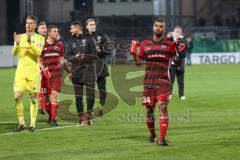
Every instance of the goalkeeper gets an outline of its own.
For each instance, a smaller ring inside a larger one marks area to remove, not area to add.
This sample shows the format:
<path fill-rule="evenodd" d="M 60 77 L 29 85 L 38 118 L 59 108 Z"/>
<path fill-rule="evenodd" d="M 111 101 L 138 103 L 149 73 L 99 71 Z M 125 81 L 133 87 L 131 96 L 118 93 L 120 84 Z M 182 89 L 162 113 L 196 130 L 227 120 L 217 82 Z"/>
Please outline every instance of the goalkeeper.
<path fill-rule="evenodd" d="M 19 60 L 15 76 L 14 87 L 14 95 L 16 104 L 16 108 L 19 124 L 14 130 L 16 132 L 20 132 L 26 128 L 26 124 L 24 118 L 24 107 L 22 102 L 23 92 L 27 90 L 30 96 L 30 111 L 31 121 L 29 131 L 33 132 L 35 130 L 35 126 L 38 106 L 37 105 L 37 100 L 36 96 L 37 91 L 37 87 L 39 83 L 39 77 L 40 73 L 39 64 L 39 58 L 41 54 L 43 48 L 44 42 L 44 37 L 38 35 L 35 31 L 37 24 L 37 18 L 33 16 L 28 16 L 26 19 L 26 33 L 18 35 L 14 32 L 14 46 L 12 52 L 13 56 L 18 56 Z"/>

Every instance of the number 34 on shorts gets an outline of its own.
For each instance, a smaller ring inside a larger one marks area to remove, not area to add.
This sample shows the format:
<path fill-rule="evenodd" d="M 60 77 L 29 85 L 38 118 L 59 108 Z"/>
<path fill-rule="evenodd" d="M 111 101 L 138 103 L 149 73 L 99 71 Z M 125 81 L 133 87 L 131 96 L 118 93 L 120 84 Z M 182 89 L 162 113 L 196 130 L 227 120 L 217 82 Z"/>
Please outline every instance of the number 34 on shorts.
<path fill-rule="evenodd" d="M 156 101 L 156 99 L 157 98 L 153 97 L 142 96 L 142 103 L 143 105 L 147 105 L 151 106 L 155 105 Z"/>

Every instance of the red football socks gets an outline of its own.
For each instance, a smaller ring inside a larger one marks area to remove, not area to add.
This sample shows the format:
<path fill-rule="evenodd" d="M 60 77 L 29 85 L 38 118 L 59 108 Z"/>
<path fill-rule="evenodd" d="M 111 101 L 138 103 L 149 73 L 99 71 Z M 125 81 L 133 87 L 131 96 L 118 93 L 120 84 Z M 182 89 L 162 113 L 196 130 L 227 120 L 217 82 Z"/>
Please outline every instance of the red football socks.
<path fill-rule="evenodd" d="M 50 108 L 51 114 L 51 119 L 52 121 L 56 120 L 57 112 L 58 103 L 56 103 L 52 102 L 51 105 L 51 110 Z"/>
<path fill-rule="evenodd" d="M 164 116 L 160 116 L 159 124 L 160 130 L 160 140 L 164 140 L 167 133 L 168 125 L 168 116 L 166 115 Z"/>
<path fill-rule="evenodd" d="M 156 137 L 155 130 L 154 115 L 148 116 L 147 114 L 146 117 L 146 124 L 148 128 L 150 133 L 150 137 L 155 138 Z"/>

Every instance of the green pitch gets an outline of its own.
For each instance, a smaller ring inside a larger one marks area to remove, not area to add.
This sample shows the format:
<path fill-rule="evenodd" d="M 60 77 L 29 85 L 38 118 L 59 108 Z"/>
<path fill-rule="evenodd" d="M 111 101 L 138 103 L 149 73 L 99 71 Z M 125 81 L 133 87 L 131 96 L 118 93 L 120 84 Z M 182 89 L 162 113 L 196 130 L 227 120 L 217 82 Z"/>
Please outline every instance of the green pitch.
<path fill-rule="evenodd" d="M 126 65 L 122 66 L 116 66 L 110 69 L 116 73 L 119 69 L 119 74 L 111 73 L 114 77 L 108 79 L 108 88 L 111 93 L 108 98 L 107 107 L 108 113 L 102 118 L 95 118 L 93 126 L 77 126 L 76 121 L 75 108 L 73 102 L 72 87 L 66 87 L 60 99 L 65 108 L 59 112 L 61 119 L 59 118 L 60 127 L 56 128 L 52 128 L 46 123 L 47 117 L 39 114 L 38 119 L 36 132 L 32 133 L 26 131 L 19 133 L 11 133 L 17 122 L 12 89 L 13 87 L 14 69 L 0 69 L 0 92 L 0 159 L 7 160 L 23 159 L 30 160 L 67 160 L 92 159 L 112 160 L 119 159 L 124 160 L 128 159 L 163 160 L 199 160 L 204 159 L 217 160 L 221 159 L 234 160 L 239 159 L 240 151 L 240 71 L 240 65 L 194 65 L 187 68 L 185 80 L 185 91 L 187 99 L 183 101 L 178 100 L 176 84 L 173 98 L 169 105 L 170 125 L 167 138 L 169 141 L 170 146 L 163 148 L 155 144 L 148 143 L 148 135 L 144 119 L 145 110 L 141 105 L 139 95 L 135 105 L 134 96 L 141 94 L 129 92 L 124 86 L 132 85 L 130 91 L 139 91 L 141 87 L 137 85 L 142 83 L 140 79 L 131 80 L 143 74 L 143 72 L 136 72 L 136 68 Z M 26 99 L 27 95 L 25 93 L 25 116 L 26 122 L 29 122 L 29 107 Z M 99 104 L 97 99 L 95 108 Z M 158 134 L 158 122 L 156 125 Z"/>

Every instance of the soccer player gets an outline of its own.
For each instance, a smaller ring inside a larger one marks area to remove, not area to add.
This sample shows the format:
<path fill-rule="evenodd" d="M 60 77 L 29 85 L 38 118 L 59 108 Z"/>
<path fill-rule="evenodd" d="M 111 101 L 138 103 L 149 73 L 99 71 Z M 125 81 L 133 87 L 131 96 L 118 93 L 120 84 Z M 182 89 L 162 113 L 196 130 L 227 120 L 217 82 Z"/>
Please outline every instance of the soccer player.
<path fill-rule="evenodd" d="M 49 25 L 47 29 L 47 37 L 41 56 L 41 61 L 43 73 L 42 76 L 42 87 L 46 89 L 44 93 L 51 97 L 48 106 L 44 106 L 49 115 L 49 123 L 53 126 L 58 126 L 56 119 L 57 114 L 58 102 L 58 95 L 61 90 L 62 82 L 62 78 L 63 72 L 61 66 L 63 65 L 64 61 L 64 49 L 63 44 L 59 41 L 57 41 L 58 35 L 58 28 L 53 25 Z M 47 103 L 45 99 L 45 104 Z"/>
<path fill-rule="evenodd" d="M 44 43 L 44 37 L 36 33 L 35 34 L 35 30 L 37 25 L 37 18 L 34 16 L 28 16 L 26 19 L 26 33 L 18 35 L 14 32 L 14 46 L 12 52 L 13 55 L 19 57 L 19 61 L 17 67 L 14 84 L 14 94 L 16 105 L 17 114 L 19 122 L 19 124 L 14 131 L 19 132 L 26 128 L 26 124 L 24 118 L 24 108 L 22 100 L 22 97 L 25 90 L 29 91 L 30 97 L 30 111 L 31 121 L 29 131 L 33 132 L 35 130 L 35 126 L 37 114 L 37 108 L 38 110 L 36 95 L 37 97 L 37 91 L 39 79 L 39 71 L 40 73 L 39 64 L 39 58 L 41 54 Z"/>
<path fill-rule="evenodd" d="M 87 36 L 94 39 L 97 45 L 97 53 L 98 57 L 96 61 L 97 75 L 97 84 L 99 92 L 100 98 L 100 105 L 99 116 L 103 116 L 103 107 L 105 103 L 107 95 L 106 88 L 106 77 L 109 76 L 108 68 L 107 66 L 106 57 L 109 53 L 108 54 L 105 50 L 104 52 L 104 46 L 107 42 L 107 40 L 106 35 L 96 31 L 96 23 L 94 19 L 88 19 L 86 22 L 86 27 L 88 31 Z"/>
<path fill-rule="evenodd" d="M 47 29 L 46 22 L 40 22 L 38 25 L 37 30 L 39 34 L 46 38 L 47 34 Z"/>
<path fill-rule="evenodd" d="M 180 66 L 176 66 L 174 62 L 172 61 L 171 60 L 170 70 L 169 68 L 171 83 L 171 97 L 172 95 L 173 87 L 174 85 L 175 77 L 177 77 L 178 89 L 179 94 L 179 98 L 180 100 L 184 100 L 187 98 L 184 95 L 184 82 L 185 64 L 185 57 L 182 61 Z M 173 31 L 174 32 L 169 32 L 167 36 L 169 40 L 173 42 L 177 41 L 181 41 L 181 43 L 185 45 L 185 41 L 184 38 L 182 28 L 181 26 L 176 26 Z"/>
<path fill-rule="evenodd" d="M 166 29 L 166 23 L 162 20 L 158 19 L 154 21 L 153 30 L 154 35 L 153 35 L 152 39 L 142 40 L 139 51 L 137 49 L 139 44 L 136 40 L 132 42 L 131 53 L 133 56 L 134 60 L 137 65 L 141 65 L 143 59 L 146 63 L 144 81 L 144 89 L 142 97 L 142 104 L 146 106 L 147 111 L 146 116 L 146 123 L 149 130 L 150 136 L 150 142 L 157 142 L 155 131 L 154 116 L 155 104 L 158 103 L 159 107 L 160 114 L 159 118 L 160 136 L 159 144 L 162 146 L 167 146 L 168 144 L 165 138 L 167 132 L 168 126 L 168 113 L 167 106 L 169 101 L 170 91 L 170 78 L 168 72 L 169 64 L 171 59 L 175 59 L 178 65 L 177 61 L 181 61 L 182 53 L 177 46 L 178 53 L 178 57 L 176 54 L 176 49 L 175 45 L 180 46 L 179 44 L 175 44 L 167 39 L 163 38 L 163 34 Z"/>
<path fill-rule="evenodd" d="M 47 108 L 49 108 L 50 102 L 50 98 L 46 91 L 47 91 L 45 79 L 43 77 L 42 79 L 43 75 L 42 77 L 43 72 L 41 72 L 41 82 L 40 90 L 38 94 L 39 104 L 40 104 L 40 108 L 39 110 L 41 114 L 46 114 L 48 113 L 46 109 Z M 46 22 L 40 22 L 38 25 L 37 29 L 38 33 L 44 37 L 45 39 L 47 36 L 47 29 Z M 42 68 L 42 65 L 40 61 L 40 68 Z"/>
<path fill-rule="evenodd" d="M 76 103 L 76 107 L 78 112 L 79 118 L 79 125 L 92 125 L 92 113 L 94 105 L 95 97 L 96 70 L 96 67 L 95 60 L 97 56 L 96 49 L 96 45 L 93 39 L 88 37 L 83 37 L 82 27 L 81 23 L 79 21 L 75 21 L 71 23 L 71 27 L 70 31 L 72 35 L 72 39 L 69 45 L 68 51 L 66 55 L 67 61 L 71 62 L 72 72 L 72 82 L 74 86 L 75 95 Z M 83 93 L 84 85 L 86 89 L 87 108 L 87 112 L 85 115 L 84 112 L 83 97 Z"/>

